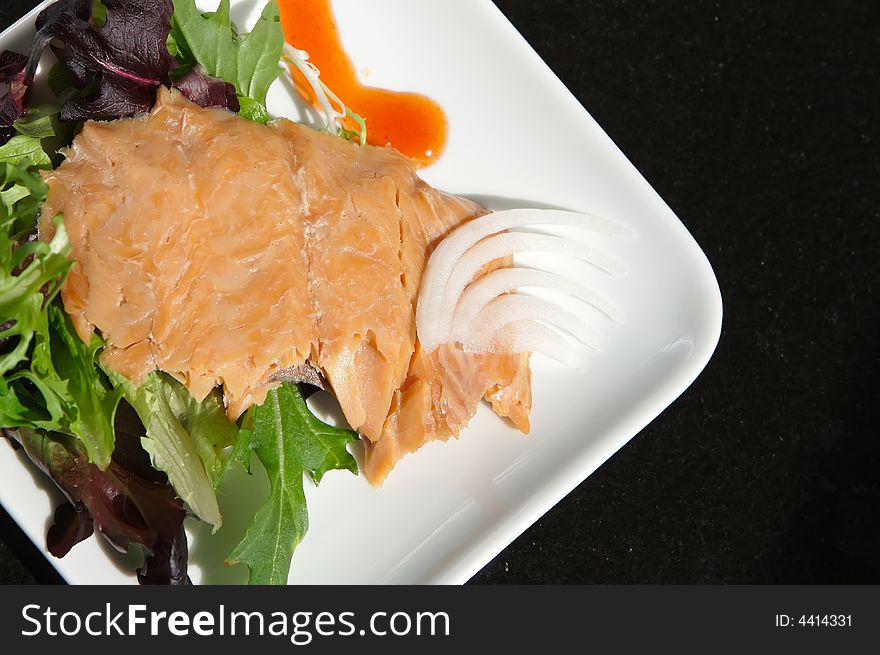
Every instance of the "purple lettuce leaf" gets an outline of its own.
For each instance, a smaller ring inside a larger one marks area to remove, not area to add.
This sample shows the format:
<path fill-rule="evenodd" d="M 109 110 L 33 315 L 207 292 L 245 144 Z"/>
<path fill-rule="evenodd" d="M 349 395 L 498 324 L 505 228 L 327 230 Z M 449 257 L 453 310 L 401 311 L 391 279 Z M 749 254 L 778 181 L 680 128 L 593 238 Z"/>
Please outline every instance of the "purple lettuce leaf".
<path fill-rule="evenodd" d="M 26 110 L 28 91 L 28 85 L 24 84 L 25 69 L 29 59 L 25 56 L 9 50 L 0 53 L 0 144 L 4 143 L 11 137 L 14 132 L 13 124 Z"/>
<path fill-rule="evenodd" d="M 77 543 L 90 536 L 94 527 L 118 550 L 126 552 L 134 542 L 143 546 L 145 554 L 144 566 L 138 573 L 138 580 L 143 584 L 188 584 L 187 568 L 188 550 L 183 524 L 186 513 L 181 502 L 163 474 L 152 468 L 149 457 L 140 445 L 138 433 L 143 434 L 143 429 L 132 409 L 123 403 L 118 412 L 116 424 L 116 445 L 110 465 L 104 472 L 89 462 L 84 447 L 78 439 L 67 435 L 27 429 L 17 430 L 18 438 L 31 460 L 50 477 L 69 500 L 55 511 L 55 522 L 47 536 L 47 547 L 54 556 L 63 556 Z"/>
<path fill-rule="evenodd" d="M 175 84 L 170 73 L 180 65 L 168 50 L 167 43 L 173 11 L 173 0 L 103 0 L 103 10 L 99 21 L 93 15 L 93 0 L 59 0 L 39 14 L 36 22 L 37 32 L 33 41 L 23 82 L 29 86 L 33 81 L 37 64 L 45 47 L 49 46 L 59 60 L 69 71 L 74 87 L 81 90 L 97 83 L 97 90 L 87 95 L 74 97 L 64 103 L 58 117 L 65 122 L 126 117 L 149 111 L 153 106 L 158 87 Z M 219 103 L 220 98 L 235 98 L 233 85 L 197 72 L 183 77 L 188 82 L 180 90 L 195 102 L 203 106 L 223 106 L 236 110 L 229 102 Z"/>
<path fill-rule="evenodd" d="M 187 539 L 182 523 L 174 537 L 161 536 L 154 547 L 146 553 L 144 565 L 138 572 L 138 580 L 141 585 L 188 585 L 190 581 L 187 573 L 188 553 L 188 546 Z"/>
<path fill-rule="evenodd" d="M 240 103 L 233 85 L 221 79 L 208 75 L 202 66 L 196 65 L 174 79 L 173 86 L 182 92 L 184 96 L 203 107 L 213 107 L 226 108 L 235 112 L 240 111 Z"/>
<path fill-rule="evenodd" d="M 91 536 L 94 530 L 94 523 L 88 511 L 79 511 L 69 502 L 65 502 L 57 507 L 54 514 L 54 523 L 49 528 L 46 539 L 47 548 L 52 555 L 58 558 L 64 557 L 75 545 Z"/>
<path fill-rule="evenodd" d="M 106 23 L 100 28 L 91 20 L 92 0 L 60 0 L 40 13 L 36 21 L 37 31 L 30 52 L 26 81 L 32 82 L 37 63 L 44 48 L 55 40 L 51 47 L 55 55 L 70 70 L 75 88 L 82 89 L 94 82 L 99 82 L 98 91 L 84 98 L 73 98 L 63 106 L 60 114 L 61 120 L 80 120 L 129 116 L 149 110 L 154 101 L 156 90 L 176 63 L 165 46 L 173 6 L 171 0 L 106 0 Z"/>

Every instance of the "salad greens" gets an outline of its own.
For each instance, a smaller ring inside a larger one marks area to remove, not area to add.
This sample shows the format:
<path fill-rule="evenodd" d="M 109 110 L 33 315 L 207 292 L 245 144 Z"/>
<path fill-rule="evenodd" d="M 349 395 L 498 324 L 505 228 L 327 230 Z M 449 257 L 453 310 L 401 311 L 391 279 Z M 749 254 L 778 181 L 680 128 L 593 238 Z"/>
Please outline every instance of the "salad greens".
<path fill-rule="evenodd" d="M 24 70 L 28 60 L 24 55 L 10 51 L 5 51 L 0 54 L 0 142 L 6 141 L 14 133 L 13 124 L 25 111 L 26 98 L 28 87 L 24 83 Z"/>
<path fill-rule="evenodd" d="M 47 169 L 51 167 L 50 161 L 42 146 L 38 136 L 34 134 L 23 134 L 14 136 L 0 147 L 0 164 L 7 165 L 6 178 L 3 182 L 5 189 L 5 183 L 17 175 L 10 167 L 17 167 L 26 169 Z M 32 184 L 31 191 L 40 203 L 45 200 L 46 190 L 38 176 L 30 175 L 30 180 L 20 179 L 17 186 L 26 185 L 29 180 Z M 39 207 L 32 205 L 28 209 L 29 216 L 34 220 L 37 216 Z M 6 208 L 11 214 L 14 210 L 11 205 Z M 19 175 L 23 178 L 27 173 Z M 22 211 L 21 207 L 16 211 Z"/>
<path fill-rule="evenodd" d="M 141 443 L 152 459 L 154 466 L 165 473 L 182 500 L 189 506 L 196 516 L 218 528 L 223 524 L 214 489 L 225 466 L 224 449 L 238 441 L 238 426 L 227 419 L 219 392 L 216 390 L 201 402 L 197 402 L 184 386 L 166 374 L 153 371 L 138 387 L 117 373 L 107 370 L 107 374 L 138 414 L 147 432 Z"/>
<path fill-rule="evenodd" d="M 95 335 L 89 344 L 82 342 L 55 298 L 72 264 L 68 259 L 70 244 L 60 216 L 55 217 L 55 234 L 48 243 L 31 239 L 47 189 L 39 173 L 50 166 L 49 156 L 41 149 L 39 135 L 16 135 L 0 148 L 0 367 L 0 423 L 4 434 L 21 443 L 30 459 L 53 479 L 69 500 L 56 510 L 55 521 L 46 538 L 49 551 L 59 557 L 93 533 L 95 523 L 114 546 L 123 551 L 135 542 L 145 549 L 145 561 L 138 578 L 142 583 L 186 583 L 186 542 L 183 530 L 184 508 L 164 476 L 150 467 L 148 455 L 140 448 L 136 435 L 144 430 L 123 408 L 117 411 L 122 391 L 112 387 L 95 365 L 95 357 L 104 343 Z"/>
<path fill-rule="evenodd" d="M 249 474 L 252 451 L 269 476 L 271 494 L 227 562 L 246 564 L 253 584 L 286 583 L 293 551 L 309 529 L 303 475 L 318 484 L 328 470 L 359 470 L 347 447 L 358 434 L 324 424 L 311 413 L 298 386 L 286 383 L 270 392 L 264 405 L 251 408 L 237 423 L 228 420 L 219 389 L 198 402 L 178 380 L 156 371 L 137 384 L 100 365 L 103 338 L 94 333 L 85 344 L 64 311 L 58 295 L 72 266 L 71 245 L 61 214 L 53 218 L 54 230 L 37 238 L 37 221 L 48 190 L 41 173 L 58 164 L 83 120 L 119 118 L 149 111 L 161 84 L 174 86 L 199 105 L 225 107 L 261 124 L 269 121 L 265 100 L 270 85 L 281 73 L 285 45 L 277 5 L 270 0 L 251 33 L 240 33 L 229 19 L 230 0 L 222 0 L 216 12 L 202 14 L 192 0 L 59 0 L 38 14 L 36 34 L 29 54 L 0 52 L 0 432 L 23 446 L 30 459 L 57 483 L 69 502 L 59 507 L 46 539 L 49 550 L 59 558 L 97 529 L 120 551 L 140 543 L 146 556 L 138 577 L 140 583 L 186 584 L 188 549 L 183 524 L 187 512 L 219 529 L 222 524 L 216 490 L 232 467 L 240 462 Z M 48 83 L 58 100 L 29 108 L 36 67 L 47 46 L 60 61 L 49 72 Z M 317 82 L 317 72 L 297 50 L 298 61 Z"/>
<path fill-rule="evenodd" d="M 32 107 L 12 124 L 17 135 L 39 139 L 39 143 L 48 158 L 44 163 L 52 165 L 59 165 L 63 159 L 60 153 L 61 149 L 69 145 L 80 127 L 79 123 L 61 121 L 59 115 L 62 107 L 67 100 L 75 96 L 89 94 L 90 88 L 80 91 L 71 86 L 68 76 L 56 73 L 56 82 L 61 85 L 60 95 L 55 102 L 47 103 Z M 61 70 L 61 65 L 57 64 L 52 70 L 57 71 Z M 51 70 L 48 79 L 53 79 Z M 15 136 L 10 140 L 15 140 L 19 136 Z"/>
<path fill-rule="evenodd" d="M 186 513 L 181 502 L 163 475 L 152 468 L 149 459 L 139 445 L 137 435 L 142 427 L 121 407 L 116 423 L 117 444 L 107 468 L 103 471 L 89 461 L 81 441 L 69 435 L 25 428 L 17 431 L 17 437 L 30 459 L 51 478 L 68 499 L 55 512 L 55 521 L 47 536 L 47 547 L 53 555 L 60 557 L 67 553 L 75 544 L 91 535 L 96 524 L 102 534 L 117 550 L 127 551 L 132 543 L 139 544 L 145 549 L 145 560 L 137 578 L 143 584 L 183 584 L 189 581 L 186 573 L 187 545 L 183 524 Z"/>
<path fill-rule="evenodd" d="M 5 427 L 24 427 L 59 431 L 74 435 L 81 440 L 92 462 L 104 469 L 109 462 L 114 445 L 112 420 L 120 394 L 108 388 L 95 369 L 95 353 L 104 343 L 95 335 L 88 346 L 79 339 L 63 311 L 51 303 L 61 286 L 71 265 L 68 259 L 70 244 L 60 219 L 56 219 L 56 230 L 51 242 L 21 241 L 34 230 L 38 210 L 48 190 L 37 172 L 49 166 L 49 159 L 36 138 L 19 135 L 0 147 L 0 166 L 5 166 L 0 205 L 0 318 L 6 321 L 0 328 L 0 335 L 6 346 L 0 358 L 0 370 L 4 375 L 0 384 L 0 423 Z"/>
<path fill-rule="evenodd" d="M 110 389 L 95 366 L 95 355 L 104 343 L 97 335 L 92 334 L 90 344 L 86 345 L 73 330 L 69 319 L 57 304 L 48 306 L 49 330 L 49 343 L 36 343 L 32 360 L 45 381 L 53 385 L 55 389 L 63 389 L 67 392 L 57 398 L 65 413 L 59 427 L 79 438 L 82 442 L 90 461 L 103 470 L 109 463 L 115 443 L 113 424 L 114 415 L 121 396 L 121 389 Z M 32 375 L 29 379 L 34 380 L 37 375 Z"/>
<path fill-rule="evenodd" d="M 63 67 L 71 93 L 64 94 L 59 113 L 61 120 L 70 122 L 131 116 L 149 111 L 153 106 L 158 88 L 163 85 L 174 86 L 191 100 L 205 107 L 224 107 L 238 112 L 239 106 L 234 87 L 230 81 L 209 75 L 192 61 L 182 62 L 174 56 L 186 50 L 169 49 L 174 3 L 170 0 L 59 0 L 39 14 L 36 21 L 37 30 L 25 66 L 21 69 L 22 55 L 7 52 L 0 56 L 0 83 L 9 83 L 6 101 L 0 92 L 0 130 L 7 128 L 24 113 L 27 107 L 30 87 L 33 83 L 37 65 L 46 47 L 50 48 Z M 2 64 L 8 56 L 8 65 Z"/>
<path fill-rule="evenodd" d="M 24 136 L 16 136 L 0 148 L 0 322 L 0 341 L 4 346 L 0 353 L 0 374 L 5 374 L 23 361 L 36 331 L 48 321 L 42 316 L 46 296 L 54 296 L 58 291 L 70 267 L 67 257 L 70 251 L 70 245 L 63 227 L 59 226 L 53 239 L 48 243 L 24 242 L 27 235 L 34 229 L 41 204 L 45 199 L 47 188 L 39 176 L 38 170 L 50 167 L 48 158 L 41 148 L 39 140 Z"/>
<path fill-rule="evenodd" d="M 172 10 L 170 3 L 151 0 L 59 0 L 40 13 L 36 21 L 37 32 L 31 46 L 24 81 L 28 86 L 32 85 L 37 65 L 44 49 L 48 46 L 70 74 L 75 88 L 80 89 L 96 83 L 97 89 L 89 95 L 73 97 L 62 106 L 60 115 L 63 120 L 81 120 L 129 116 L 149 110 L 154 101 L 157 88 L 168 79 L 168 74 L 176 62 L 167 49 L 159 46 L 160 40 L 166 36 Z"/>
<path fill-rule="evenodd" d="M 168 43 L 169 50 L 188 67 L 201 66 L 209 75 L 221 78 L 233 84 L 240 104 L 242 115 L 257 122 L 266 123 L 270 118 L 266 108 L 266 98 L 270 85 L 282 73 L 279 66 L 284 40 L 277 3 L 268 2 L 251 33 L 239 34 L 231 22 L 229 0 L 221 0 L 216 12 L 203 14 L 196 8 L 194 0 L 174 0 L 174 11 Z"/>
<path fill-rule="evenodd" d="M 58 128 L 58 123 L 57 119 L 60 108 L 58 105 L 47 104 L 32 108 L 24 115 L 13 123 L 14 130 L 22 135 L 38 139 L 51 138 L 56 136 L 56 132 Z"/>
<path fill-rule="evenodd" d="M 244 538 L 229 555 L 229 564 L 243 562 L 249 567 L 251 584 L 286 584 L 293 551 L 305 535 L 308 528 L 308 517 L 303 482 L 305 472 L 317 485 L 328 470 L 348 470 L 357 474 L 357 463 L 345 447 L 358 437 L 353 431 L 332 427 L 320 421 L 310 411 L 297 386 L 285 384 L 270 392 L 264 404 L 249 411 L 246 421 L 249 429 L 242 431 L 268 473 L 271 485 L 270 497 L 258 511 Z"/>

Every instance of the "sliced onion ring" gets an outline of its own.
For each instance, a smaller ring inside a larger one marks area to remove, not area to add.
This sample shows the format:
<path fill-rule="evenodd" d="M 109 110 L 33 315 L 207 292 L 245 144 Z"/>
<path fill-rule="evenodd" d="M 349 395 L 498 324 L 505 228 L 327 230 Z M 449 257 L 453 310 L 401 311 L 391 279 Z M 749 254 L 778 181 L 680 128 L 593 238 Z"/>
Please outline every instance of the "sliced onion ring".
<path fill-rule="evenodd" d="M 462 294 L 455 309 L 452 336 L 452 341 L 464 342 L 477 315 L 486 305 L 501 294 L 520 288 L 532 287 L 552 289 L 568 294 L 595 308 L 615 323 L 623 323 L 623 313 L 616 305 L 579 283 L 557 274 L 530 268 L 511 267 L 493 270 L 470 284 Z"/>
<path fill-rule="evenodd" d="M 522 320 L 539 322 L 564 331 L 583 343 L 597 349 L 602 339 L 600 334 L 577 316 L 566 309 L 545 299 L 519 294 L 505 294 L 488 303 L 478 314 L 467 337 L 460 342 L 472 350 L 488 349 L 495 335 L 507 325 Z"/>
<path fill-rule="evenodd" d="M 441 316 L 453 316 L 453 324 L 450 330 L 450 338 L 455 339 L 454 316 L 466 288 L 485 266 L 494 260 L 524 251 L 537 252 L 549 252 L 569 256 L 590 262 L 602 270 L 615 275 L 623 275 L 626 270 L 625 266 L 619 261 L 584 244 L 557 236 L 538 234 L 513 233 L 503 233 L 489 237 L 474 246 L 462 255 L 447 283 L 440 309 Z"/>
<path fill-rule="evenodd" d="M 467 352 L 488 352 L 502 354 L 507 354 L 511 352 L 540 352 L 564 364 L 574 367 L 579 366 L 580 360 L 577 350 L 570 341 L 546 325 L 529 320 L 517 320 L 505 326 L 495 334 L 491 344 L 486 348 L 476 349 L 463 344 L 463 349 Z"/>
<path fill-rule="evenodd" d="M 583 259 L 614 275 L 623 274 L 626 270 L 621 262 L 582 243 L 556 236 L 530 233 L 496 233 L 516 227 L 539 225 L 585 228 L 607 236 L 631 236 L 632 232 L 619 224 L 591 215 L 558 210 L 514 209 L 487 214 L 467 223 L 450 233 L 437 247 L 431 256 L 421 283 L 416 315 L 417 334 L 423 348 L 429 353 L 440 345 L 453 341 L 453 333 L 455 310 L 463 291 L 484 266 L 494 260 L 514 253 L 534 250 L 555 252 Z"/>

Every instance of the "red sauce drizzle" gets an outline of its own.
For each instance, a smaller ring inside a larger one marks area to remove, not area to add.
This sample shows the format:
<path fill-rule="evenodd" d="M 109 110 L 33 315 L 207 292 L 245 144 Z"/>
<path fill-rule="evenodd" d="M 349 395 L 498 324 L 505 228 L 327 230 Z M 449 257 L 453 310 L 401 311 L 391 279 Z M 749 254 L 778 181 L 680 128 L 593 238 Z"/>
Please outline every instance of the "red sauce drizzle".
<path fill-rule="evenodd" d="M 432 99 L 419 94 L 396 92 L 362 85 L 351 61 L 342 46 L 329 0 L 278 0 L 286 40 L 297 48 L 308 52 L 312 63 L 320 70 L 322 80 L 350 109 L 366 119 L 368 143 L 381 146 L 390 145 L 424 165 L 432 164 L 440 155 L 445 147 L 447 134 L 447 121 L 442 108 Z M 294 75 L 299 81 L 298 87 L 309 101 L 314 101 L 313 94 L 306 91 L 307 85 L 294 69 Z M 356 124 L 348 118 L 345 127 L 356 130 Z"/>

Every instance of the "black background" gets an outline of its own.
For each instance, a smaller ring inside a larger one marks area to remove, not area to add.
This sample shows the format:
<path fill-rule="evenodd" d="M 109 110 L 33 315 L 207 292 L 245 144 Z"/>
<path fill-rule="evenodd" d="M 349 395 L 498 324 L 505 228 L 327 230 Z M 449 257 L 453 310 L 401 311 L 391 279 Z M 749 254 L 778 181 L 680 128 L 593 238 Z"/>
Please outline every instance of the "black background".
<path fill-rule="evenodd" d="M 683 221 L 706 252 L 716 272 L 724 301 L 724 327 L 718 350 L 697 382 L 652 424 L 473 578 L 478 583 L 871 583 L 880 582 L 880 436 L 872 413 L 880 403 L 880 313 L 877 296 L 880 277 L 880 160 L 877 129 L 880 92 L 880 5 L 877 1 L 595 2 L 584 0 L 497 0 L 498 5 Z M 0 583 L 48 582 L 58 579 L 6 514 L 0 513 Z M 36 3 L 31 0 L 6 0 L 0 9 L 0 27 L 5 27 Z"/>

